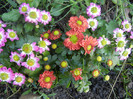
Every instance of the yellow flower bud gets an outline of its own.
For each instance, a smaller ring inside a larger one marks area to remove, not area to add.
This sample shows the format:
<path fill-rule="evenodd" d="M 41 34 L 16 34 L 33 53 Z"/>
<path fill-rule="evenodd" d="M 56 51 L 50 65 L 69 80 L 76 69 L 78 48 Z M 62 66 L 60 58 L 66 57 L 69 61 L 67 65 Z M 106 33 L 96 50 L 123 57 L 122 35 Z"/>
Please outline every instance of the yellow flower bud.
<path fill-rule="evenodd" d="M 39 25 L 36 25 L 36 28 L 39 28 Z"/>
<path fill-rule="evenodd" d="M 49 65 L 45 65 L 44 69 L 45 67 L 45 70 L 50 70 L 51 68 L 51 66 Z"/>
<path fill-rule="evenodd" d="M 57 45 L 56 44 L 52 44 L 52 48 L 55 49 L 57 48 Z"/>
<path fill-rule="evenodd" d="M 108 81 L 110 78 L 110 76 L 108 75 L 105 76 L 105 81 Z"/>
<path fill-rule="evenodd" d="M 97 62 L 98 60 L 100 62 L 102 59 L 101 55 L 100 57 L 99 55 L 97 58 Z"/>
<path fill-rule="evenodd" d="M 48 61 L 48 57 L 44 57 L 43 59 L 44 61 Z"/>
<path fill-rule="evenodd" d="M 32 78 L 28 78 L 28 82 L 33 83 L 33 79 Z"/>

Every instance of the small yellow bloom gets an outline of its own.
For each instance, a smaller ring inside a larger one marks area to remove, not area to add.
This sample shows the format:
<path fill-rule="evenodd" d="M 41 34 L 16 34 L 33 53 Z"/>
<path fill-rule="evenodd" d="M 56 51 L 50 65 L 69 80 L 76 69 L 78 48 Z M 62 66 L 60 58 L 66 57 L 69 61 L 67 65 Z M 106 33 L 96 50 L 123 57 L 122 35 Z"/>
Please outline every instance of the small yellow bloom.
<path fill-rule="evenodd" d="M 36 25 L 36 28 L 39 28 L 39 25 Z"/>
<path fill-rule="evenodd" d="M 98 77 L 100 73 L 101 72 L 97 69 L 95 69 L 92 73 L 93 77 Z"/>
<path fill-rule="evenodd" d="M 97 58 L 97 62 L 98 60 L 100 62 L 102 59 L 101 55 L 100 57 L 99 55 Z"/>
<path fill-rule="evenodd" d="M 48 61 L 48 57 L 44 57 L 43 59 L 44 61 Z"/>
<path fill-rule="evenodd" d="M 55 49 L 57 48 L 57 44 L 52 44 L 52 48 Z"/>
<path fill-rule="evenodd" d="M 110 78 L 110 76 L 108 75 L 105 76 L 105 81 L 108 81 Z"/>
<path fill-rule="evenodd" d="M 50 70 L 51 68 L 51 66 L 49 65 L 45 65 L 45 67 L 43 67 L 47 70 Z"/>
<path fill-rule="evenodd" d="M 62 68 L 66 68 L 68 64 L 67 61 L 62 61 L 60 65 L 61 65 Z"/>
<path fill-rule="evenodd" d="M 33 79 L 32 78 L 28 78 L 28 82 L 33 83 Z"/>

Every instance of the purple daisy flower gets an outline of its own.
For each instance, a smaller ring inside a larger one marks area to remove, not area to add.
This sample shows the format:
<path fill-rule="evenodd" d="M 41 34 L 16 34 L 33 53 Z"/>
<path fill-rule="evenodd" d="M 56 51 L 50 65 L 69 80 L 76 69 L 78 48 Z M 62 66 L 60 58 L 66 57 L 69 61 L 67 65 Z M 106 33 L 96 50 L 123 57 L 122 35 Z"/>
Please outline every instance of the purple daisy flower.
<path fill-rule="evenodd" d="M 41 11 L 35 8 L 30 8 L 29 11 L 28 11 L 26 16 L 25 19 L 26 22 L 35 23 L 37 26 L 40 16 L 41 16 L 40 12 Z"/>
<path fill-rule="evenodd" d="M 1 47 L 5 46 L 5 42 L 7 42 L 5 32 L 4 34 L 4 29 L 2 28 L 0 28 L 0 47 Z"/>
<path fill-rule="evenodd" d="M 50 12 L 46 12 L 44 9 L 42 12 L 41 10 L 41 15 L 39 21 L 40 22 L 45 25 L 49 23 L 51 21 L 52 17 L 50 14 Z"/>
<path fill-rule="evenodd" d="M 90 3 L 90 7 L 89 5 L 86 10 L 87 10 L 87 15 L 92 17 L 93 18 L 101 15 L 101 9 L 100 5 L 96 5 L 95 3 Z"/>
<path fill-rule="evenodd" d="M 121 38 L 117 38 L 116 41 L 117 48 L 116 46 L 116 51 L 123 51 L 125 46 L 126 46 L 127 41 L 125 41 L 125 37 Z"/>
<path fill-rule="evenodd" d="M 40 66 L 39 62 L 38 64 L 39 58 L 35 57 L 33 53 L 28 57 L 29 58 L 25 61 L 27 62 L 22 62 L 22 66 L 26 67 L 26 68 L 31 70 L 34 71 L 35 69 L 40 67 Z"/>
<path fill-rule="evenodd" d="M 8 68 L 4 67 L 1 67 L 3 68 L 0 68 L 0 82 L 3 81 L 5 81 L 9 83 L 13 80 L 14 76 L 14 74 L 11 68 L 6 69 Z"/>
<path fill-rule="evenodd" d="M 0 29 L 7 26 L 5 25 L 7 24 L 2 23 L 4 22 L 0 20 Z"/>
<path fill-rule="evenodd" d="M 128 48 L 120 52 L 120 60 L 124 60 L 128 58 L 130 53 L 131 53 L 131 48 Z"/>
<path fill-rule="evenodd" d="M 21 14 L 25 15 L 29 10 L 30 8 L 29 4 L 23 3 L 22 3 L 19 8 L 19 10 L 20 14 Z"/>
<path fill-rule="evenodd" d="M 36 47 L 36 42 L 31 43 L 33 44 L 27 43 L 23 44 L 22 48 L 17 50 L 21 50 L 22 51 L 21 55 L 23 56 L 32 54 L 34 50 L 35 51 L 38 52 L 38 48 L 39 49 L 37 45 Z"/>
<path fill-rule="evenodd" d="M 116 38 L 120 38 L 124 37 L 123 32 L 125 32 L 121 29 L 117 28 L 112 32 L 114 32 L 113 37 Z"/>
<path fill-rule="evenodd" d="M 19 40 L 18 35 L 17 37 L 16 31 L 15 31 L 11 29 L 7 29 L 6 35 L 8 39 L 9 38 L 11 41 L 18 40 Z"/>
<path fill-rule="evenodd" d="M 14 62 L 17 63 L 18 66 L 20 66 L 20 64 L 23 58 L 21 55 L 16 52 L 11 52 L 10 58 L 10 62 Z"/>
<path fill-rule="evenodd" d="M 98 43 L 98 47 L 101 48 L 102 48 L 106 45 L 109 45 L 111 43 L 108 39 L 108 38 L 99 37 L 99 39 L 97 39 Z"/>
<path fill-rule="evenodd" d="M 122 23 L 123 29 L 125 31 L 130 32 L 131 30 L 131 24 L 126 20 L 125 19 Z"/>
<path fill-rule="evenodd" d="M 19 73 L 15 73 L 14 78 L 13 84 L 16 85 L 23 86 L 21 85 L 25 83 L 25 76 L 23 74 Z"/>
<path fill-rule="evenodd" d="M 49 40 L 46 39 L 44 40 L 43 41 L 41 37 L 39 43 L 38 41 L 39 49 L 40 54 L 41 53 L 45 51 L 45 50 L 49 50 L 47 51 L 51 50 L 47 47 L 52 44 L 51 43 Z"/>
<path fill-rule="evenodd" d="M 133 31 L 131 31 L 130 39 L 133 39 Z"/>
<path fill-rule="evenodd" d="M 95 29 L 96 29 L 98 25 L 98 21 L 96 19 L 90 18 L 87 20 L 88 24 L 88 28 L 92 28 L 93 31 L 95 31 Z"/>

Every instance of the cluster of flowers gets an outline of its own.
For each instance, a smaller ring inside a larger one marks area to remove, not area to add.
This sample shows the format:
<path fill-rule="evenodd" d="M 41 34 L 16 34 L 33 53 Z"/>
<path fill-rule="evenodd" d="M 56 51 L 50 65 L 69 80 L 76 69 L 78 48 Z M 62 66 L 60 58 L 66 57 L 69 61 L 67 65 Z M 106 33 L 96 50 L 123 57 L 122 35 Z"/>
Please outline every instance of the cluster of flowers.
<path fill-rule="evenodd" d="M 7 29 L 7 32 L 4 32 L 6 31 L 2 28 L 6 27 L 6 24 L 2 23 L 4 22 L 0 20 L 0 54 L 3 50 L 2 47 L 5 46 L 6 41 L 7 43 L 7 38 L 11 40 L 11 41 L 18 40 L 19 40 L 18 35 L 17 37 L 16 31 L 15 31 L 11 29 Z"/>
<path fill-rule="evenodd" d="M 50 14 L 50 12 L 44 11 L 46 10 L 40 11 L 39 9 L 33 8 L 35 7 L 30 8 L 29 4 L 23 3 L 22 3 L 19 8 L 19 11 L 21 15 L 22 13 L 25 17 L 25 21 L 27 22 L 34 23 L 37 25 L 39 21 L 40 22 L 45 25 L 49 23 L 50 22 L 52 18 Z"/>
<path fill-rule="evenodd" d="M 123 29 L 117 28 L 112 32 L 114 32 L 113 37 L 114 38 L 116 38 L 115 42 L 116 40 L 116 47 L 117 45 L 116 50 L 117 51 L 121 52 L 119 53 L 120 55 L 120 60 L 124 60 L 128 58 L 128 57 L 131 52 L 131 48 L 127 48 L 125 49 L 126 44 L 127 42 L 126 37 L 122 34 L 125 32 L 131 32 L 130 38 L 132 39 L 132 37 L 133 31 L 132 33 L 131 31 L 131 24 L 126 20 L 125 19 L 122 23 Z"/>
<path fill-rule="evenodd" d="M 11 68 L 8 68 L 4 66 L 1 64 L 0 65 L 0 83 L 1 81 L 11 83 L 13 80 L 13 84 L 16 85 L 23 86 L 21 85 L 25 83 L 25 76 L 23 74 L 19 73 L 13 73 L 13 72 Z"/>

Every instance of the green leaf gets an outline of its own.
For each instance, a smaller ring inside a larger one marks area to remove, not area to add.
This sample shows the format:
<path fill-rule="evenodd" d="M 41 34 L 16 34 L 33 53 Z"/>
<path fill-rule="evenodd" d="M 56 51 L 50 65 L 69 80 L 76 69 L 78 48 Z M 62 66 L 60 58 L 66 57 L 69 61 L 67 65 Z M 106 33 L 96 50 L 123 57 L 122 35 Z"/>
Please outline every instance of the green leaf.
<path fill-rule="evenodd" d="M 85 3 L 88 7 L 90 4 L 90 0 L 85 0 Z"/>
<path fill-rule="evenodd" d="M 13 6 L 15 9 L 17 6 L 17 4 L 12 0 L 7 0 L 9 4 Z"/>
<path fill-rule="evenodd" d="M 35 7 L 36 9 L 38 7 L 41 0 L 27 0 L 27 3 L 29 3 L 31 7 Z"/>
<path fill-rule="evenodd" d="M 9 21 L 16 22 L 19 18 L 20 16 L 19 9 L 11 9 L 13 10 L 7 13 L 4 13 L 2 16 L 2 20 L 5 21 Z"/>
<path fill-rule="evenodd" d="M 51 12 L 51 15 L 56 16 L 58 16 L 62 14 L 64 10 L 63 8 L 62 10 L 63 6 L 61 5 L 56 5 L 54 8 L 53 6 L 50 12 Z"/>
<path fill-rule="evenodd" d="M 19 23 L 21 24 L 17 24 L 17 26 L 13 26 L 13 30 L 17 31 L 17 34 L 21 34 L 23 29 L 23 24 Z"/>
<path fill-rule="evenodd" d="M 22 95 L 26 95 L 30 93 L 31 91 L 32 93 L 32 89 L 28 89 L 28 90 L 22 93 Z"/>
<path fill-rule="evenodd" d="M 26 0 L 16 0 L 18 4 L 24 3 L 25 2 L 26 4 Z"/>
<path fill-rule="evenodd" d="M 113 30 L 117 28 L 118 26 L 116 21 L 113 20 L 108 23 L 110 24 L 106 24 L 106 29 L 108 33 L 113 34 Z"/>
<path fill-rule="evenodd" d="M 107 0 L 98 0 L 97 2 L 101 4 L 102 5 L 104 5 L 106 1 Z"/>
<path fill-rule="evenodd" d="M 61 47 L 58 48 L 54 51 L 57 53 L 61 53 L 63 50 L 63 48 Z"/>
<path fill-rule="evenodd" d="M 27 23 L 24 25 L 25 31 L 25 32 L 29 32 L 33 30 L 34 26 L 35 25 L 31 23 Z"/>

